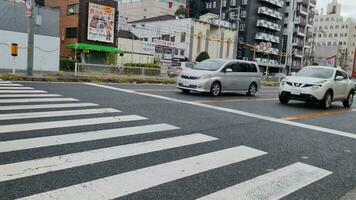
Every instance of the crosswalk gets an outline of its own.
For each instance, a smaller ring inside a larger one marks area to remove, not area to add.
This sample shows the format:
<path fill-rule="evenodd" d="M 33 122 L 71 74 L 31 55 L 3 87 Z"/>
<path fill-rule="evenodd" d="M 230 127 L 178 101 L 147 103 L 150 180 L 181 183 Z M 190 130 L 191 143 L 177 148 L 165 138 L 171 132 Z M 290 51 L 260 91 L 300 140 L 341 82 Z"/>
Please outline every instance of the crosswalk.
<path fill-rule="evenodd" d="M 106 141 L 131 136 L 144 137 L 145 140 L 98 148 L 87 147 L 88 149 L 70 153 L 59 153 L 55 155 L 33 159 L 29 158 L 23 160 L 0 164 L 0 192 L 2 184 L 33 177 L 44 176 L 50 173 L 76 169 L 91 165 L 137 156 L 144 156 L 151 153 L 168 151 L 174 149 L 183 149 L 191 146 L 212 143 L 218 143 L 221 139 L 201 133 L 191 133 L 171 136 L 171 132 L 183 131 L 179 127 L 169 124 L 157 122 L 151 123 L 149 119 L 143 116 L 127 113 L 117 109 L 104 107 L 94 103 L 86 102 L 56 94 L 50 94 L 46 91 L 36 89 L 7 81 L 0 81 L 0 157 L 5 154 L 25 151 L 40 148 L 44 151 L 48 148 L 97 141 Z M 50 199 L 76 200 L 115 199 L 155 187 L 197 175 L 268 155 L 268 152 L 243 145 L 239 145 L 179 159 L 104 177 L 96 178 L 80 183 L 74 183 L 68 186 L 20 196 L 20 199 L 31 199 L 35 200 Z M 296 162 L 243 182 L 236 179 L 236 184 L 211 193 L 207 193 L 197 199 L 203 200 L 279 199 L 289 195 L 332 174 L 331 171 L 300 162 Z M 64 127 L 70 130 L 74 127 L 87 127 L 85 131 L 73 132 L 60 132 Z M 20 138 L 1 140 L 2 136 L 15 135 L 20 133 Z M 58 130 L 50 134 L 32 136 L 35 132 L 42 131 L 52 132 L 50 130 Z M 145 136 L 157 132 L 161 138 L 154 138 Z M 121 126 L 107 128 L 103 125 L 117 125 Z"/>

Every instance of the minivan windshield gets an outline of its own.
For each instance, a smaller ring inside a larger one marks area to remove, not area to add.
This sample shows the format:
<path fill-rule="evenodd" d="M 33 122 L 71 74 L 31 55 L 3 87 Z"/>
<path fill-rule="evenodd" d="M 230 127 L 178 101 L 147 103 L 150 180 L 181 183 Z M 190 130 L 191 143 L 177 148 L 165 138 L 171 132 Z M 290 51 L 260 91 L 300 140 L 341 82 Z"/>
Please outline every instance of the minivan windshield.
<path fill-rule="evenodd" d="M 210 60 L 206 60 L 197 64 L 198 65 L 193 66 L 192 69 L 198 70 L 215 71 L 216 71 L 222 67 L 226 62 L 227 61 L 222 60 L 218 60 L 208 59 Z"/>
<path fill-rule="evenodd" d="M 328 79 L 332 77 L 334 72 L 334 70 L 332 69 L 321 68 L 313 67 L 306 67 L 302 69 L 297 73 L 296 72 L 296 76 L 301 76 L 308 77 L 319 78 Z"/>

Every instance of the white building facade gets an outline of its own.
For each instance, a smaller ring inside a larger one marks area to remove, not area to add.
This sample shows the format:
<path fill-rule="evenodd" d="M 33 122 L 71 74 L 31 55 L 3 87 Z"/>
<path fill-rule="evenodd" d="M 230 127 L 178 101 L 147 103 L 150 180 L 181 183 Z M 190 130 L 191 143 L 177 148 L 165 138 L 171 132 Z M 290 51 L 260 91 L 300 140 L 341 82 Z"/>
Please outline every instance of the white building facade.
<path fill-rule="evenodd" d="M 340 67 L 351 74 L 352 69 L 354 61 L 355 50 L 356 46 L 356 24 L 355 20 L 351 19 L 346 19 L 341 16 L 341 4 L 338 0 L 334 0 L 328 4 L 327 10 L 326 14 L 322 13 L 316 16 L 315 21 L 314 29 L 315 37 L 315 46 L 320 48 L 323 47 L 333 47 L 337 48 L 337 52 L 335 66 Z"/>

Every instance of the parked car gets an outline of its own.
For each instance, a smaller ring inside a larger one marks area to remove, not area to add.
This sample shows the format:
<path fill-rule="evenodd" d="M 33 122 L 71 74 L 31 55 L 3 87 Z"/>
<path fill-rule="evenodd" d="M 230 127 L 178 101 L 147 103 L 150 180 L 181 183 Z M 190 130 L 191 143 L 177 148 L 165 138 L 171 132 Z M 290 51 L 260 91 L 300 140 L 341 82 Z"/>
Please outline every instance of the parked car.
<path fill-rule="evenodd" d="M 194 65 L 194 63 L 190 62 L 179 62 L 175 63 L 172 63 L 172 64 L 168 66 L 167 71 L 167 75 L 171 78 L 178 76 L 181 72 L 185 70 L 193 67 Z"/>
<path fill-rule="evenodd" d="M 199 63 L 190 69 L 183 71 L 177 79 L 177 87 L 182 90 L 183 93 L 188 93 L 192 91 L 203 92 L 209 92 L 213 96 L 218 96 L 222 92 L 246 92 L 247 95 L 254 96 L 259 89 L 261 84 L 261 77 L 259 68 L 257 63 L 247 61 L 237 60 L 213 59 L 209 59 Z"/>
<path fill-rule="evenodd" d="M 282 80 L 279 89 L 279 99 L 281 103 L 286 104 L 291 100 L 297 100 L 309 102 L 316 102 L 320 104 L 323 108 L 329 108 L 334 101 L 341 101 L 345 107 L 351 107 L 353 101 L 353 97 L 355 92 L 355 88 L 354 84 L 345 71 L 336 68 L 317 66 L 308 66 L 310 67 L 305 67 L 293 76 L 289 76 Z"/>

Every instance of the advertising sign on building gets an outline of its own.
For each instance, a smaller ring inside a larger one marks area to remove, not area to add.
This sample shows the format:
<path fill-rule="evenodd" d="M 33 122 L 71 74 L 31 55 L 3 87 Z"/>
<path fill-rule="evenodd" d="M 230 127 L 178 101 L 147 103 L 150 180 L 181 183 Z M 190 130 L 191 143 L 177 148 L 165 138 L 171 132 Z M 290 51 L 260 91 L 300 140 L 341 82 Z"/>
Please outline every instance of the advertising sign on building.
<path fill-rule="evenodd" d="M 155 52 L 155 44 L 152 42 L 148 42 L 144 41 L 143 40 L 142 45 L 141 53 L 146 54 L 148 54 L 153 55 Z"/>
<path fill-rule="evenodd" d="M 89 40 L 102 42 L 109 43 L 114 43 L 114 34 L 115 12 L 115 8 L 110 7 L 92 3 L 89 3 L 88 25 L 88 30 L 87 39 Z"/>

